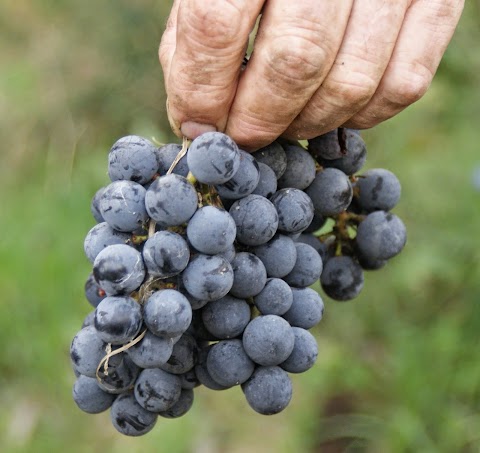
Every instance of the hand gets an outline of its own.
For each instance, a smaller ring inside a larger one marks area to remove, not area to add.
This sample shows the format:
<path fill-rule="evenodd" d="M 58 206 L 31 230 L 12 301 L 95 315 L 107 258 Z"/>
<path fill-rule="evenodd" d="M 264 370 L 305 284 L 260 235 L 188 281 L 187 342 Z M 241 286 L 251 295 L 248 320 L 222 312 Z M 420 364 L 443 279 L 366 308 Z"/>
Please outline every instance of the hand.
<path fill-rule="evenodd" d="M 295 139 L 312 138 L 342 125 L 360 129 L 369 128 L 392 117 L 423 96 L 430 84 L 463 10 L 464 0 L 267 0 L 175 0 L 159 52 L 166 80 L 169 119 L 176 134 L 193 138 L 208 130 L 224 131 L 244 148 L 255 149 L 268 144 L 280 136 Z M 245 70 L 240 71 L 249 36 L 260 13 L 262 15 L 252 55 Z"/>

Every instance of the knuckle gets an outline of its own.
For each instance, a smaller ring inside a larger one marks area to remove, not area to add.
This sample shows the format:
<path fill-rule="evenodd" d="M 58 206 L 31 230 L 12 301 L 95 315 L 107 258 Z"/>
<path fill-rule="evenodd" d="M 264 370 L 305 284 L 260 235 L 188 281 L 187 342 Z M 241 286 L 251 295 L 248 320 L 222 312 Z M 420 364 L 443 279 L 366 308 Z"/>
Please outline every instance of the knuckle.
<path fill-rule="evenodd" d="M 407 106 L 416 102 L 423 97 L 429 87 L 433 77 L 431 70 L 422 64 L 418 63 L 408 65 L 396 71 L 393 71 L 393 75 L 385 82 L 384 90 L 386 99 L 393 104 L 401 106 Z"/>
<path fill-rule="evenodd" d="M 344 109 L 347 108 L 357 111 L 368 103 L 374 94 L 378 86 L 378 81 L 367 74 L 361 73 L 349 73 L 348 77 L 336 80 L 330 80 L 322 86 L 328 96 L 329 102 L 336 107 Z"/>
<path fill-rule="evenodd" d="M 273 77 L 278 78 L 282 81 L 288 84 L 301 82 L 314 81 L 318 80 L 321 75 L 323 64 L 326 58 L 325 50 L 315 42 L 302 37 L 293 38 L 290 36 L 284 36 L 274 40 L 269 51 L 266 64 Z"/>
<path fill-rule="evenodd" d="M 218 49 L 229 47 L 238 41 L 245 27 L 245 22 L 248 17 L 248 12 L 246 9 L 246 2 L 237 0 L 210 0 L 206 2 L 199 0 L 191 0 L 181 3 L 184 7 L 180 13 L 179 18 L 183 17 L 184 19 L 178 22 L 186 28 L 181 32 L 190 34 L 193 40 L 203 46 Z M 243 46 L 244 42 L 239 43 Z"/>

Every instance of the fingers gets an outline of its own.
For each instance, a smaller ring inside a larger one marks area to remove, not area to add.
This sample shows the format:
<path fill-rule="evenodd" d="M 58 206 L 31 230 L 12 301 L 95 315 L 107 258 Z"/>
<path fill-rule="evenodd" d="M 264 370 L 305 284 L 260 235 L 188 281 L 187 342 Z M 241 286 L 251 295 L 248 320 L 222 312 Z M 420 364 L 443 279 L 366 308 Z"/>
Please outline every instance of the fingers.
<path fill-rule="evenodd" d="M 354 0 L 338 0 L 334 2 L 313 0 L 298 1 L 284 0 L 269 0 L 265 6 L 255 43 L 254 51 L 245 71 L 241 74 L 236 95 L 230 111 L 226 132 L 243 147 L 251 149 L 263 146 L 271 142 L 283 132 L 299 113 L 321 84 L 331 67 L 341 43 Z"/>
<path fill-rule="evenodd" d="M 291 139 L 311 138 L 332 130 L 341 125 L 366 105 L 373 96 L 381 80 L 392 54 L 407 10 L 412 0 L 355 0 L 343 41 L 333 66 L 320 87 L 283 135 Z"/>
<path fill-rule="evenodd" d="M 428 89 L 442 57 L 452 37 L 462 11 L 464 0 L 415 0 L 407 13 L 391 59 L 381 82 L 375 94 L 368 104 L 345 124 L 349 127 L 358 128 L 367 128 L 372 127 L 390 118 L 421 98 Z"/>
<path fill-rule="evenodd" d="M 166 75 L 166 86 L 168 98 L 168 114 L 175 132 L 179 131 L 189 138 L 194 138 L 200 133 L 209 130 L 223 130 L 234 95 L 248 37 L 263 4 L 263 0 L 176 0 L 175 5 L 178 9 L 171 19 L 173 25 L 176 17 L 176 24 L 167 29 L 160 48 L 160 58 Z"/>
<path fill-rule="evenodd" d="M 169 17 L 167 21 L 166 28 L 163 34 L 159 48 L 159 59 L 162 67 L 166 92 L 168 93 L 171 63 L 175 51 L 176 43 L 176 39 L 177 17 L 180 0 L 175 0 L 172 7 Z M 169 103 L 167 97 L 167 103 L 166 107 L 168 119 L 171 127 L 175 134 L 179 136 L 181 135 L 180 127 L 175 122 L 170 115 Z"/>

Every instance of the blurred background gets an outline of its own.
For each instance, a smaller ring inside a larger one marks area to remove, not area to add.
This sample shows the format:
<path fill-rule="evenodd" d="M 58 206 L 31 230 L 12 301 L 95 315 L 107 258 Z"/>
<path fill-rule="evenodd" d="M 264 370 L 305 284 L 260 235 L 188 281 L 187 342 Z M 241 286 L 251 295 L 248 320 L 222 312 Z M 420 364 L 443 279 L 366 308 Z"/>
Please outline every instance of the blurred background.
<path fill-rule="evenodd" d="M 342 304 L 325 299 L 326 316 L 315 331 L 320 351 L 318 362 L 310 372 L 293 377 L 294 398 L 284 413 L 270 417 L 259 416 L 248 407 L 239 388 L 220 393 L 198 389 L 192 411 L 180 420 L 159 420 L 154 430 L 141 439 L 124 438 L 111 427 L 108 413 L 92 416 L 79 411 L 70 397 L 74 378 L 68 356 L 69 344 L 90 309 L 82 291 L 90 266 L 83 253 L 83 238 L 94 222 L 89 209 L 90 198 L 106 181 L 107 150 L 121 135 L 138 134 L 165 142 L 174 140 L 167 124 L 162 76 L 156 50 L 171 2 L 156 0 L 83 2 L 6 0 L 0 3 L 0 450 L 4 452 L 190 452 L 194 453 L 241 452 L 480 452 L 480 47 L 480 1 L 469 0 L 458 30 L 432 86 L 425 98 L 396 118 L 364 134 L 369 150 L 367 167 L 385 167 L 395 172 L 403 184 L 403 197 L 395 212 L 403 218 L 410 234 L 406 249 L 380 273 L 368 273 L 363 293 L 356 301 Z"/>

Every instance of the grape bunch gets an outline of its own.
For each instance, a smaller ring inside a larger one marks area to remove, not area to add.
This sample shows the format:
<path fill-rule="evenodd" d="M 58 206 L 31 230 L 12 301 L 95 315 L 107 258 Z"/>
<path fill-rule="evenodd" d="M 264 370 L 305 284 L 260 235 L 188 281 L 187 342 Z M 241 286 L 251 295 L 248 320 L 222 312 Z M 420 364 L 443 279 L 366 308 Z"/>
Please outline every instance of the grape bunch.
<path fill-rule="evenodd" d="M 80 409 L 90 414 L 110 410 L 113 426 L 124 435 L 137 436 L 150 432 L 159 417 L 176 418 L 185 414 L 193 405 L 194 389 L 202 385 L 213 390 L 223 390 L 240 385 L 248 403 L 257 413 L 269 415 L 283 411 L 293 397 L 289 373 L 303 373 L 315 364 L 319 347 L 309 330 L 320 322 L 325 308 L 321 296 L 309 286 L 320 280 L 324 293 L 340 302 L 355 298 L 363 287 L 363 270 L 379 269 L 402 249 L 406 239 L 405 227 L 399 218 L 389 212 L 400 198 L 400 183 L 388 170 L 377 169 L 355 176 L 367 158 L 365 145 L 357 131 L 340 129 L 311 140 L 307 150 L 297 142 L 278 141 L 252 154 L 242 151 L 231 138 L 221 132 L 208 132 L 183 145 L 169 144 L 159 147 L 139 136 L 127 136 L 115 142 L 108 155 L 108 173 L 112 183 L 96 192 L 90 208 L 97 223 L 85 237 L 84 251 L 94 268 L 85 285 L 85 296 L 95 309 L 86 317 L 69 350 L 76 379 L 72 396 Z"/>

